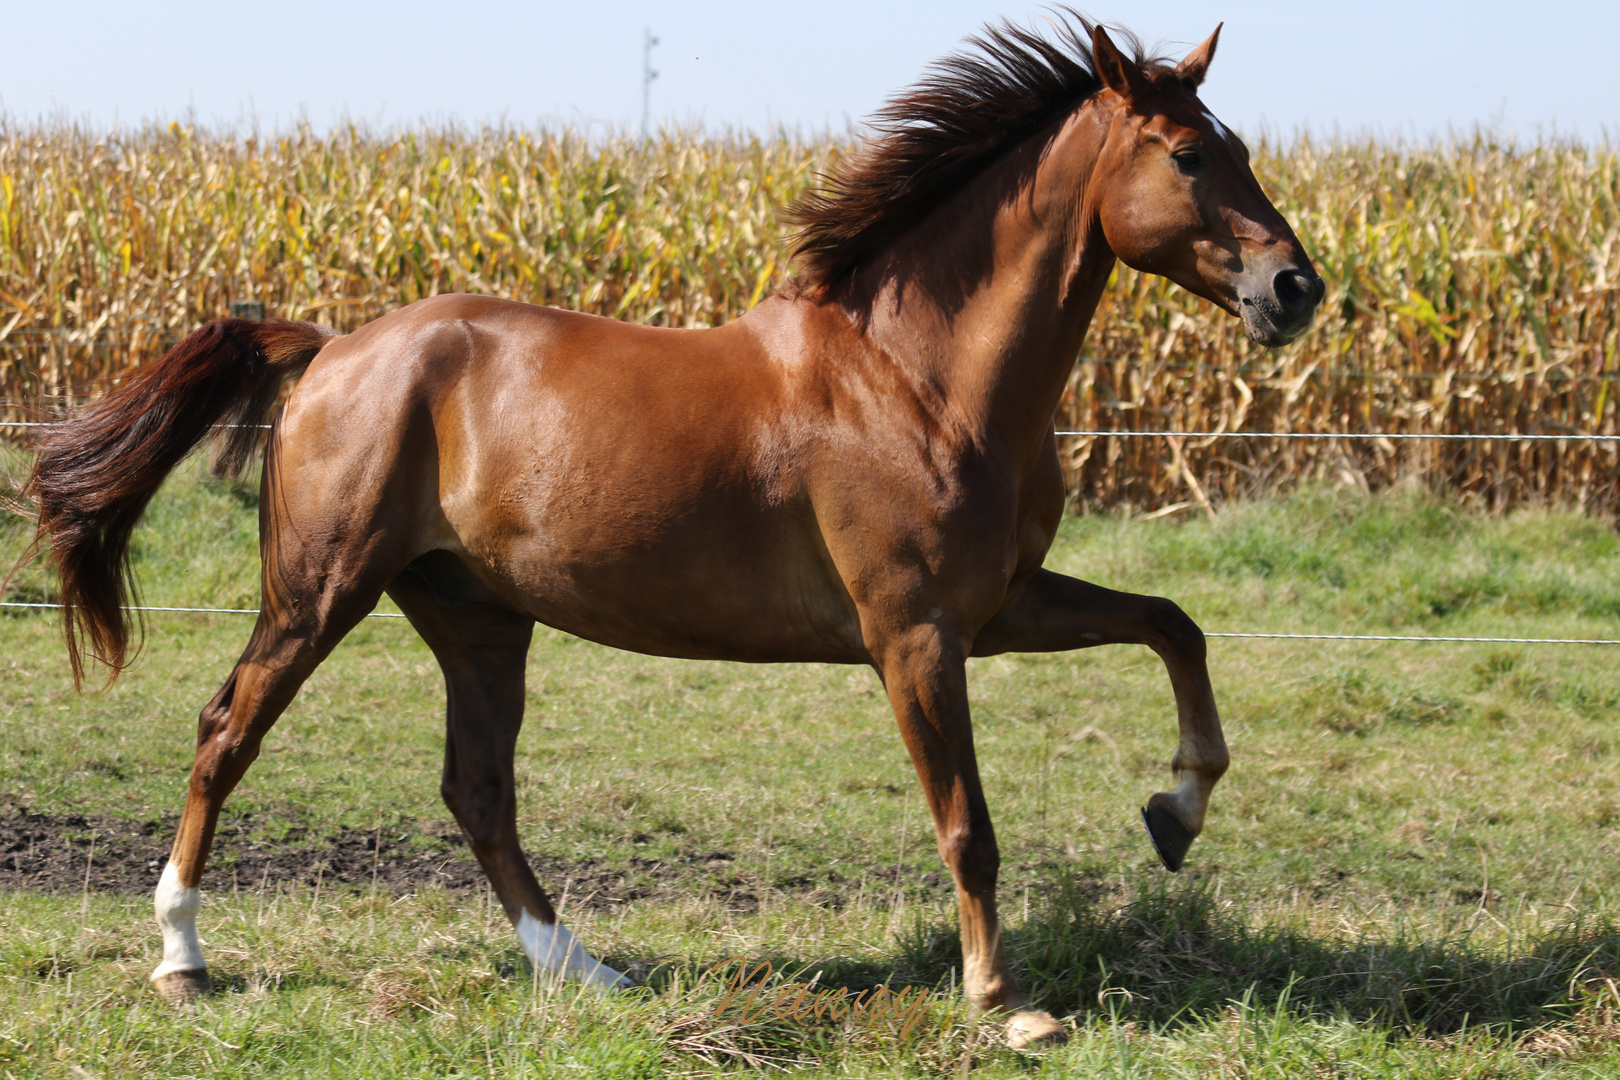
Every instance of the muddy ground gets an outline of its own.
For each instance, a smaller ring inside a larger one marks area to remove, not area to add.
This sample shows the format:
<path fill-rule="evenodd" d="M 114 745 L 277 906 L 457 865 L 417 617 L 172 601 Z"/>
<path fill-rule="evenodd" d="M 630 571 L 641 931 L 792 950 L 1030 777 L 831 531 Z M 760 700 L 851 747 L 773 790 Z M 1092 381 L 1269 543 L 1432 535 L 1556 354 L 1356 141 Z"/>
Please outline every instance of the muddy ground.
<path fill-rule="evenodd" d="M 287 883 L 372 888 L 398 895 L 434 885 L 454 890 L 484 889 L 485 877 L 456 829 L 447 823 L 398 823 L 377 831 L 313 830 L 292 814 L 221 821 L 210 860 L 204 888 L 263 889 Z M 27 890 L 51 893 L 93 891 L 145 893 L 155 888 L 176 828 L 174 820 L 143 822 L 72 815 L 55 816 L 14 809 L 0 812 L 0 890 Z M 734 876 L 730 854 L 713 852 L 670 863 L 631 858 L 629 868 L 613 869 L 591 862 L 570 863 L 533 857 L 534 871 L 556 896 L 566 889 L 570 906 L 609 907 L 626 902 L 695 891 L 716 896 L 731 906 L 746 908 L 755 903 L 752 889 Z"/>
<path fill-rule="evenodd" d="M 456 827 L 448 822 L 398 822 L 375 831 L 313 827 L 295 812 L 221 820 L 204 880 L 205 890 L 269 890 L 285 884 L 371 889 L 398 895 L 429 887 L 463 890 L 483 890 L 486 880 Z M 0 804 L 0 891 L 150 893 L 158 883 L 175 831 L 175 818 L 146 822 L 77 815 L 51 815 Z M 701 896 L 741 913 L 757 909 L 760 883 L 726 851 L 684 853 L 666 861 L 631 857 L 615 867 L 604 860 L 568 861 L 530 853 L 534 872 L 554 898 L 565 898 L 569 907 L 611 908 L 628 902 Z M 869 867 L 858 879 L 795 877 L 775 880 L 772 892 L 787 893 L 839 910 L 854 892 L 901 889 L 914 896 L 949 893 L 950 883 L 926 867 Z"/>

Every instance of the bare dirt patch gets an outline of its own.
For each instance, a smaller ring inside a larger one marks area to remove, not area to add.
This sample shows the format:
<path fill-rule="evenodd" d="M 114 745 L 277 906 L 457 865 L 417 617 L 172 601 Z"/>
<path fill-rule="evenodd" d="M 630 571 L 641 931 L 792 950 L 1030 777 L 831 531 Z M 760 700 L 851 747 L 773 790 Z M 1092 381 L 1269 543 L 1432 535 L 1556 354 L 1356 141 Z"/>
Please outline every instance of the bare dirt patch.
<path fill-rule="evenodd" d="M 216 837 L 205 882 L 207 888 L 261 889 L 286 884 L 372 887 L 397 895 L 433 886 L 456 890 L 484 888 L 485 876 L 453 826 L 442 823 L 400 823 L 370 832 L 346 828 L 318 830 L 290 814 L 222 821 Z M 175 827 L 173 820 L 143 822 L 76 815 L 51 815 L 22 811 L 0 812 L 0 889 L 54 893 L 92 891 L 143 893 L 154 889 L 167 859 Z M 638 860 L 626 871 L 587 862 L 573 863 L 535 858 L 535 871 L 555 894 L 567 888 L 571 905 L 609 906 L 674 890 L 678 879 L 691 879 L 691 869 Z"/>
<path fill-rule="evenodd" d="M 221 821 L 203 885 L 208 889 L 264 890 L 285 884 L 372 888 L 397 895 L 429 887 L 463 890 L 484 889 L 486 880 L 457 829 L 447 822 L 398 822 L 374 831 L 313 826 L 295 812 Z M 0 806 L 0 891 L 146 893 L 154 889 L 168 857 L 176 822 L 172 818 L 148 822 L 80 815 L 53 815 Z M 714 898 L 731 910 L 748 911 L 758 907 L 757 885 L 727 852 L 707 851 L 665 861 L 631 857 L 624 866 L 610 866 L 606 860 L 564 860 L 530 853 L 533 870 L 554 898 L 566 896 L 569 907 L 611 908 L 629 902 L 697 895 Z M 833 883 L 797 879 L 778 883 L 773 891 L 803 894 L 834 907 L 842 906 L 844 889 Z M 921 876 L 924 887 L 938 887 L 938 874 Z"/>
<path fill-rule="evenodd" d="M 484 878 L 458 835 L 394 828 L 368 834 L 344 828 L 321 835 L 296 819 L 271 817 L 221 822 L 211 856 L 207 880 L 210 887 L 219 888 L 225 881 L 245 889 L 284 883 L 375 884 L 381 889 L 399 893 L 434 883 L 451 888 L 481 887 Z M 80 891 L 145 892 L 154 888 L 167 858 L 175 827 L 174 820 L 144 822 L 77 815 L 46 815 L 23 810 L 0 815 L 0 889 L 55 893 Z"/>

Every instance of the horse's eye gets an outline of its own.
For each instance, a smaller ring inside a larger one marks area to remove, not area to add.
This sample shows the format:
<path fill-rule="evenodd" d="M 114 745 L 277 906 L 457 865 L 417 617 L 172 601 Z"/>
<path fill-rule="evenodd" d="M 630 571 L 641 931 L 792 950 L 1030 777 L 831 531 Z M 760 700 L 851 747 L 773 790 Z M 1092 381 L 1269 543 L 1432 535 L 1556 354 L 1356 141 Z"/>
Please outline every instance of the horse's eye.
<path fill-rule="evenodd" d="M 1190 174 L 1195 173 L 1203 167 L 1205 159 L 1201 150 L 1194 148 L 1185 148 L 1174 153 L 1173 157 L 1178 167 L 1183 173 Z"/>

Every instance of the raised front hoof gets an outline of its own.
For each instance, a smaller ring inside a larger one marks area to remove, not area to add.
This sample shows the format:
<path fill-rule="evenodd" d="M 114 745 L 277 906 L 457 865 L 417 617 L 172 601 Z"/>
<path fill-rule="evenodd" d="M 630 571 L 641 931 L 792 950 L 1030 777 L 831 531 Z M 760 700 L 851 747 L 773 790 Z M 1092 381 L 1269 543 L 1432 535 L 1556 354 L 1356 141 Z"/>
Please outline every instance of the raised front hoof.
<path fill-rule="evenodd" d="M 153 976 L 151 983 L 156 993 L 166 1002 L 179 1005 L 187 1004 L 212 991 L 213 986 L 206 969 L 172 971 Z"/>
<path fill-rule="evenodd" d="M 1045 1011 L 1025 1010 L 1014 1014 L 1008 1021 L 1005 1032 L 1007 1044 L 1011 1049 L 1019 1051 L 1034 1051 L 1047 1049 L 1067 1043 L 1068 1035 L 1065 1027 Z"/>
<path fill-rule="evenodd" d="M 1142 809 L 1142 818 L 1156 850 L 1164 866 L 1171 872 L 1178 872 L 1196 836 L 1166 807 L 1150 799 L 1148 806 Z"/>

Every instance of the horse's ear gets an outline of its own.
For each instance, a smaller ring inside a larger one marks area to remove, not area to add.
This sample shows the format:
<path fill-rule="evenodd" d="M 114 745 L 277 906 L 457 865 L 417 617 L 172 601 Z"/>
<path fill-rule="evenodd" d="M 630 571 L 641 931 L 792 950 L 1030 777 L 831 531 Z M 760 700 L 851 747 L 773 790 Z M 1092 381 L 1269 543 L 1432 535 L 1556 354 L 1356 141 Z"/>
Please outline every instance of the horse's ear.
<path fill-rule="evenodd" d="M 1176 72 L 1177 76 L 1189 90 L 1196 91 L 1205 79 L 1209 64 L 1215 53 L 1220 32 L 1224 23 L 1220 23 L 1206 40 L 1186 56 L 1177 67 Z"/>
<path fill-rule="evenodd" d="M 1101 25 L 1092 28 L 1092 46 L 1094 67 L 1098 76 L 1105 85 L 1128 100 L 1144 97 L 1149 85 L 1137 62 L 1123 56 Z"/>

